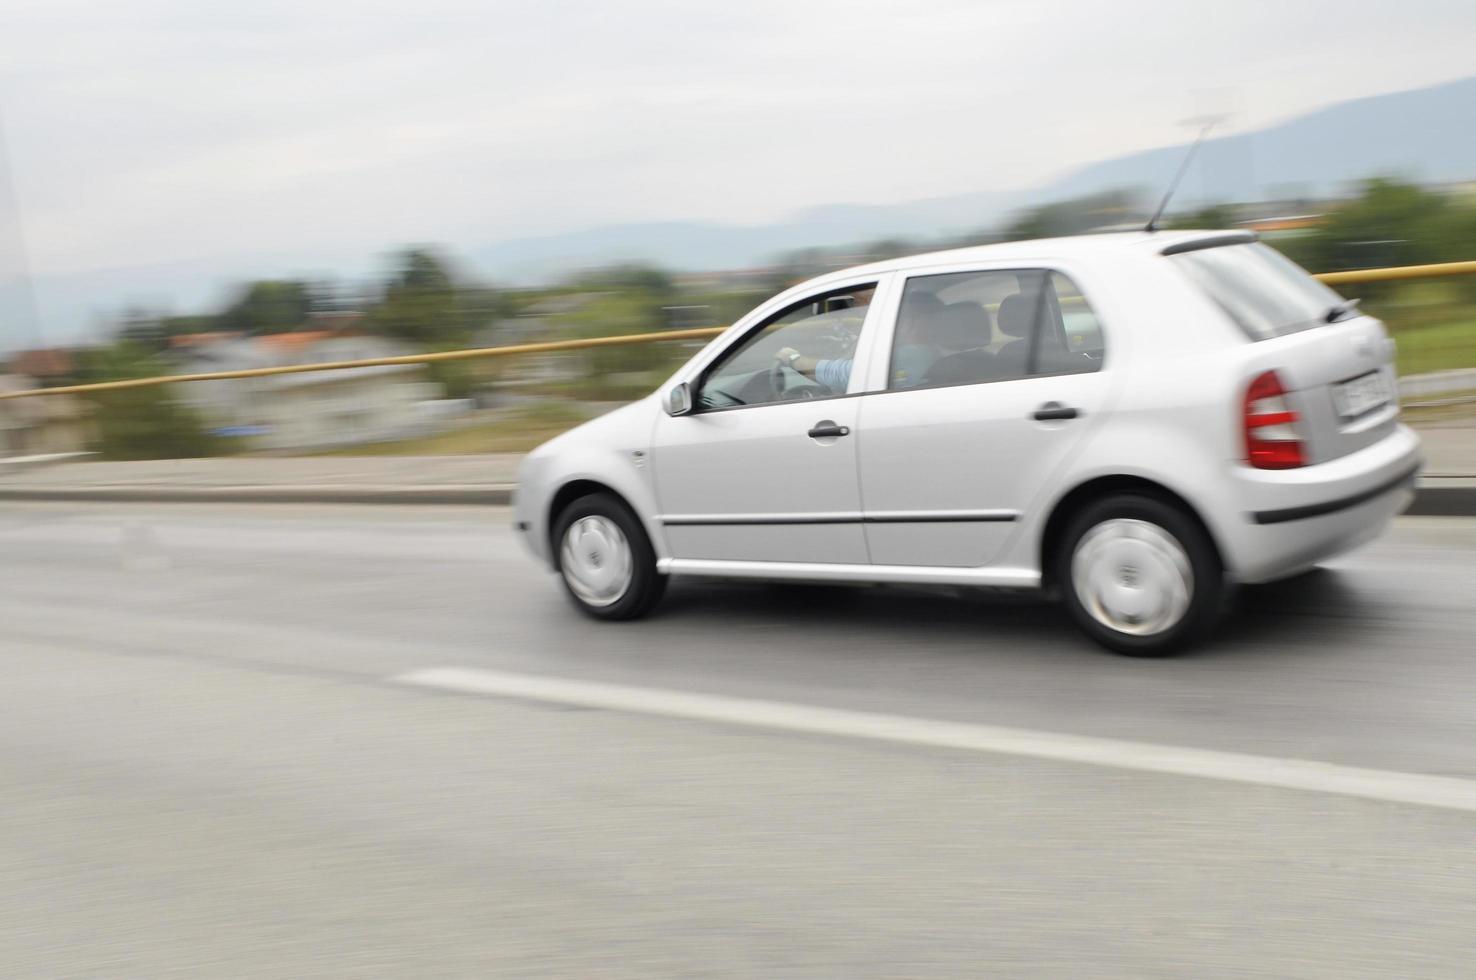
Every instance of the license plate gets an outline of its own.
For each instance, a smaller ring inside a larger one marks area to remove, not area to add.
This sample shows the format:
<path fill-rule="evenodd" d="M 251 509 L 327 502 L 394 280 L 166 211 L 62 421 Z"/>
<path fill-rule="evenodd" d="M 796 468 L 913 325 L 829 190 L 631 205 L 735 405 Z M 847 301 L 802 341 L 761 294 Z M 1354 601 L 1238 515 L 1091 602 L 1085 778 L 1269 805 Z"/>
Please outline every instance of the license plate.
<path fill-rule="evenodd" d="M 1332 393 L 1335 407 L 1340 418 L 1345 420 L 1361 416 L 1385 405 L 1391 400 L 1388 386 L 1382 372 L 1375 371 L 1332 386 Z"/>

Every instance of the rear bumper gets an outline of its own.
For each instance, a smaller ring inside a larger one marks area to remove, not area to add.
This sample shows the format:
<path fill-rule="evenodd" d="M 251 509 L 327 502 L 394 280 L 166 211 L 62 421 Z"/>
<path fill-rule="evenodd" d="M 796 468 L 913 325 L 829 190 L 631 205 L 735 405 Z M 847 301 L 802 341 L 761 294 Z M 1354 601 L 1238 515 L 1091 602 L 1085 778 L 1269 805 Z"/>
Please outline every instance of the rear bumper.
<path fill-rule="evenodd" d="M 1263 471 L 1238 466 L 1231 476 L 1244 507 L 1233 541 L 1227 542 L 1229 570 L 1242 582 L 1264 582 L 1292 574 L 1375 538 L 1412 501 L 1416 479 L 1423 464 L 1418 437 L 1406 427 L 1400 426 L 1384 440 L 1340 459 L 1295 470 Z"/>
<path fill-rule="evenodd" d="M 1413 487 L 1421 468 L 1421 463 L 1417 462 L 1406 470 L 1386 482 L 1344 497 L 1327 500 L 1316 503 L 1299 505 L 1276 510 L 1252 512 L 1249 516 L 1253 523 L 1261 525 L 1292 522 L 1333 514 L 1354 508 L 1362 504 L 1403 488 Z"/>

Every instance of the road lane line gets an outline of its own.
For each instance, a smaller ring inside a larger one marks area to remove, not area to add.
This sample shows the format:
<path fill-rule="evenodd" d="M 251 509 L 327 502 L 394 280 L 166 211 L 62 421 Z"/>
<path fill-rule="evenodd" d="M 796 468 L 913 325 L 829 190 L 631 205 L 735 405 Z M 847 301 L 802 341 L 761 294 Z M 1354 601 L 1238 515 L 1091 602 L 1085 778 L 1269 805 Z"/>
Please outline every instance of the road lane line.
<path fill-rule="evenodd" d="M 1375 800 L 1476 812 L 1476 780 L 1352 767 L 1327 763 L 996 726 L 981 725 L 760 700 L 466 668 L 444 667 L 416 670 L 389 678 L 392 683 L 459 693 L 505 697 L 758 728 L 1043 759 L 1349 796 Z"/>

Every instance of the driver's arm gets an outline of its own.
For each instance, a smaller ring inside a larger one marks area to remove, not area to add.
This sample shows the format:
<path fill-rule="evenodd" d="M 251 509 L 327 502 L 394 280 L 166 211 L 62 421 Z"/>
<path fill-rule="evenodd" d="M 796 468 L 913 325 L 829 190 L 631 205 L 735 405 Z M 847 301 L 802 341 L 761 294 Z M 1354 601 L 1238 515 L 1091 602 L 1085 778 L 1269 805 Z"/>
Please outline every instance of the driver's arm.
<path fill-rule="evenodd" d="M 819 359 L 801 355 L 795 348 L 785 347 L 776 353 L 775 358 L 781 363 L 806 376 L 815 380 Z"/>
<path fill-rule="evenodd" d="M 814 380 L 836 394 L 843 393 L 848 385 L 853 362 L 851 358 L 837 359 L 819 359 L 802 355 L 792 348 L 783 348 L 776 356 L 777 361 Z"/>

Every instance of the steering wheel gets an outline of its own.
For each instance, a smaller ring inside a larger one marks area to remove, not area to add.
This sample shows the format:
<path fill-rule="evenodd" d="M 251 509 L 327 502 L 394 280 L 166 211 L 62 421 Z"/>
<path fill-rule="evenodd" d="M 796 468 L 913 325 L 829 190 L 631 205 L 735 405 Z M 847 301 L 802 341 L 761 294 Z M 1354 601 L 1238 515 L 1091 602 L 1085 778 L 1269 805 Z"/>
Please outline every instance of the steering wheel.
<path fill-rule="evenodd" d="M 770 367 L 769 378 L 771 388 L 776 398 L 782 400 L 788 387 L 787 379 L 785 374 L 786 366 L 782 361 L 776 359 Z"/>
<path fill-rule="evenodd" d="M 811 381 L 802 374 L 779 361 L 775 361 L 769 372 L 770 383 L 777 400 L 806 400 L 815 398 L 821 389 L 819 383 Z M 792 384 L 789 375 L 794 375 L 799 381 Z"/>

